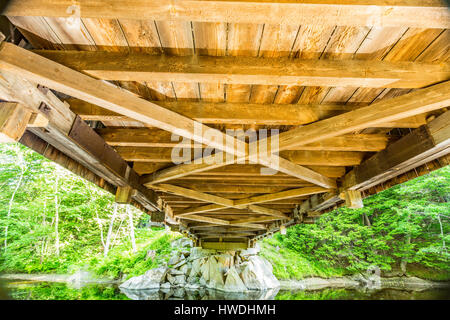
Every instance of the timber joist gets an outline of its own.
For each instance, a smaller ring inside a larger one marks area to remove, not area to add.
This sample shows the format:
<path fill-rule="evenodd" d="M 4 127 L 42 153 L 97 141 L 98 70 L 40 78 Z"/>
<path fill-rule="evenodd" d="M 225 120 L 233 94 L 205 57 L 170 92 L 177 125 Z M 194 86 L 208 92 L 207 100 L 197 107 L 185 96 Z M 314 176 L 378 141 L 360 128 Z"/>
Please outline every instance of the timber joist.
<path fill-rule="evenodd" d="M 118 203 L 130 203 L 148 212 L 154 221 L 162 221 L 205 247 L 223 249 L 251 247 L 255 241 L 298 223 L 314 223 L 321 214 L 341 205 L 359 209 L 364 198 L 389 186 L 448 164 L 449 142 L 450 69 L 449 65 L 450 15 L 444 1 L 365 0 L 325 1 L 180 1 L 174 6 L 172 1 L 124 1 L 14 0 L 4 9 L 7 17 L 29 42 L 31 51 L 3 41 L 0 47 L 0 99 L 0 136 L 4 140 L 17 140 L 114 194 Z M 183 155 L 182 161 L 175 162 L 174 155 Z"/>

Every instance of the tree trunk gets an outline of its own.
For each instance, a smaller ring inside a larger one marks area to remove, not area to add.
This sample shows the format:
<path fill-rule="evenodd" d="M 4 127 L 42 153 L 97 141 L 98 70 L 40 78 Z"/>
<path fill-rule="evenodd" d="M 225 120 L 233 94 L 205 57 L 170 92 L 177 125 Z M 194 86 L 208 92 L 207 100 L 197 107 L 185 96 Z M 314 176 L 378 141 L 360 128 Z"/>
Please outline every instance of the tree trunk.
<path fill-rule="evenodd" d="M 60 252 L 59 233 L 59 229 L 58 231 L 59 225 L 59 205 L 58 192 L 58 188 L 59 178 L 58 173 L 56 173 L 55 190 L 55 244 L 56 254 L 58 257 Z"/>
<path fill-rule="evenodd" d="M 106 257 L 108 253 L 110 247 L 111 239 L 113 228 L 114 221 L 116 217 L 117 213 L 117 203 L 114 203 L 113 206 L 113 212 L 111 218 L 109 227 L 107 235 L 106 243 L 104 249 L 104 257 Z"/>
<path fill-rule="evenodd" d="M 400 268 L 404 276 L 405 274 L 406 276 L 407 266 L 407 256 L 402 257 L 400 267 Z M 411 242 L 411 237 L 409 232 L 408 231 L 405 242 L 408 247 Z M 408 214 L 407 221 L 409 224 L 410 215 L 411 214 Z"/>
<path fill-rule="evenodd" d="M 133 217 L 132 212 L 129 207 L 129 205 L 127 205 L 126 208 L 127 214 L 128 212 L 129 221 L 130 235 L 132 247 L 132 252 L 135 253 L 137 252 L 136 245 L 134 229 Z"/>
<path fill-rule="evenodd" d="M 437 218 L 440 225 L 441 236 L 442 240 L 442 246 L 443 252 L 446 252 L 447 251 L 446 248 L 445 238 L 443 230 L 442 222 L 440 216 L 440 214 L 437 214 Z"/>
<path fill-rule="evenodd" d="M 7 247 L 7 243 L 9 224 L 9 220 L 11 213 L 12 207 L 14 200 L 16 194 L 22 182 L 24 174 L 26 170 L 25 164 L 23 158 L 23 156 L 20 150 L 21 149 L 18 150 L 19 164 L 21 169 L 21 173 L 20 174 L 19 179 L 15 188 L 9 202 L 9 206 L 7 214 L 7 223 L 5 227 L 5 232 L 4 249 L 6 253 Z"/>

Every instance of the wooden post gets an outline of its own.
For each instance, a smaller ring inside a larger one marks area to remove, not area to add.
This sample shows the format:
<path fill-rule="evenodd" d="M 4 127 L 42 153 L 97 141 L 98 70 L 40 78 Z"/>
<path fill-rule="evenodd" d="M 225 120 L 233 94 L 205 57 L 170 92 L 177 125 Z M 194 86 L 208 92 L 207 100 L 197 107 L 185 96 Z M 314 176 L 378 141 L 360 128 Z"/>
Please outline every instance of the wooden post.
<path fill-rule="evenodd" d="M 345 197 L 346 205 L 348 208 L 352 208 L 354 209 L 363 207 L 361 192 L 356 190 L 349 190 L 345 191 Z"/>
<path fill-rule="evenodd" d="M 32 113 L 31 111 L 18 103 L 2 102 L 0 105 L 0 142 L 15 142 L 19 140 L 25 131 L 28 123 L 31 117 Z"/>
<path fill-rule="evenodd" d="M 120 185 L 117 189 L 115 197 L 115 202 L 117 203 L 124 204 L 128 204 L 131 202 L 131 198 L 133 194 L 134 190 L 129 186 L 121 187 Z"/>

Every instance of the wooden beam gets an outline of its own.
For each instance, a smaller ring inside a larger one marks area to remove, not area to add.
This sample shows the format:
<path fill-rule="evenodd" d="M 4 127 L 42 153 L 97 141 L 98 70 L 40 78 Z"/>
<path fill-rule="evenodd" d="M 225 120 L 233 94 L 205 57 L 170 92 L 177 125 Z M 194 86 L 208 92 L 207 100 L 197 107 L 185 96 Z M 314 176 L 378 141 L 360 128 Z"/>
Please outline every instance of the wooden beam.
<path fill-rule="evenodd" d="M 296 128 L 280 134 L 278 138 L 278 142 L 279 150 L 287 150 L 297 146 L 304 145 L 312 143 L 333 137 L 339 136 L 370 127 L 378 123 L 392 121 L 413 116 L 445 107 L 450 106 L 450 80 L 442 83 L 434 85 L 424 89 L 420 89 L 402 96 L 377 102 L 369 106 L 352 111 L 327 119 L 323 120 L 301 127 Z M 277 150 L 276 145 L 268 149 Z"/>
<path fill-rule="evenodd" d="M 28 79 L 42 84 L 72 96 L 101 106 L 113 111 L 145 123 L 201 143 L 207 144 L 214 148 L 220 149 L 237 157 L 246 158 L 249 154 L 248 144 L 236 138 L 229 139 L 225 134 L 218 130 L 210 128 L 202 124 L 140 98 L 130 92 L 117 88 L 110 84 L 102 82 L 32 53 L 12 44 L 3 42 L 0 46 L 0 67 L 10 72 L 15 72 Z M 277 169 L 280 165 L 284 172 L 301 178 L 324 187 L 336 188 L 335 181 L 311 170 L 280 159 L 280 161 L 260 161 L 264 165 Z M 206 137 L 200 133 L 208 130 L 216 134 Z"/>
<path fill-rule="evenodd" d="M 175 3 L 169 0 L 149 1 L 142 0 L 131 3 L 125 0 L 100 0 L 96 1 L 80 0 L 76 2 L 69 0 L 60 0 L 56 2 L 51 0 L 11 0 L 2 14 L 12 16 L 32 16 L 69 17 L 74 13 L 67 8 L 77 8 L 77 12 L 83 18 L 127 19 L 185 21 L 269 24 L 296 25 L 305 25 L 385 27 L 444 28 L 450 28 L 450 16 L 447 10 L 445 1 L 435 0 L 426 1 L 412 0 L 393 0 L 389 1 L 377 0 L 329 0 L 325 1 L 311 0 L 261 1 L 257 2 L 248 0 L 226 1 L 183 0 Z"/>
<path fill-rule="evenodd" d="M 158 185 L 152 186 L 154 189 L 170 193 L 176 194 L 195 199 L 211 203 L 218 204 L 228 207 L 232 207 L 234 204 L 233 200 L 231 200 L 205 193 L 193 190 L 172 185 L 166 184 L 160 184 Z"/>
<path fill-rule="evenodd" d="M 445 63 L 437 64 L 425 64 L 413 62 L 401 62 L 350 60 L 305 60 L 286 58 L 269 58 L 222 56 L 215 57 L 209 56 L 162 56 L 134 53 L 128 53 L 97 51 L 64 51 L 36 50 L 34 52 L 51 60 L 99 79 L 123 81 L 171 81 L 176 82 L 244 84 L 273 85 L 324 86 L 333 87 L 338 82 L 340 86 L 382 88 L 419 88 L 446 80 L 450 78 L 450 65 Z"/>
<path fill-rule="evenodd" d="M 29 122 L 31 118 L 32 114 L 31 110 L 18 103 L 8 102 L 0 102 L 0 143 L 11 142 L 15 142 L 19 140 L 25 131 Z"/>
<path fill-rule="evenodd" d="M 248 247 L 248 243 L 246 242 L 209 242 L 201 241 L 201 247 L 205 249 L 224 250 L 228 251 L 231 250 L 237 250 L 241 249 L 241 250 L 249 248 Z"/>
<path fill-rule="evenodd" d="M 246 125 L 302 125 L 324 119 L 360 108 L 367 105 L 350 105 L 334 104 L 326 105 L 270 104 L 236 103 L 226 102 L 222 103 L 185 101 L 154 101 L 152 102 L 165 108 L 206 124 L 214 124 L 233 125 L 239 124 Z M 103 121 L 135 121 L 135 120 L 125 116 L 78 99 L 69 99 L 68 101 L 72 110 L 84 120 Z M 387 128 L 416 128 L 426 123 L 425 119 L 425 115 L 419 115 L 414 117 L 402 119 L 398 121 L 376 124 L 376 127 Z M 143 141 L 139 140 L 140 138 L 139 131 L 136 131 L 136 143 L 156 143 L 165 144 L 164 142 L 158 141 L 148 142 L 143 136 Z M 170 140 L 170 134 L 166 132 L 166 137 L 163 141 Z M 111 132 L 110 139 L 112 143 L 115 139 Z"/>
<path fill-rule="evenodd" d="M 346 151 L 284 151 L 280 153 L 281 157 L 295 164 L 314 166 L 350 166 L 357 165 L 362 161 L 364 154 L 360 152 Z M 168 148 L 129 147 L 116 147 L 115 149 L 119 155 L 127 161 L 140 162 L 161 162 L 172 163 L 172 149 Z M 223 162 L 227 161 L 224 157 Z M 225 154 L 221 153 L 219 154 L 225 156 Z M 190 156 L 194 156 L 192 152 Z"/>
<path fill-rule="evenodd" d="M 230 223 L 230 222 L 226 220 L 208 217 L 196 215 L 188 215 L 190 216 L 180 217 L 182 219 L 192 220 L 195 221 L 213 223 L 213 224 L 222 225 L 229 225 Z"/>
<path fill-rule="evenodd" d="M 193 148 L 194 144 L 191 142 L 183 144 L 180 142 L 171 140 L 171 134 L 165 130 L 146 128 L 120 128 L 112 127 L 108 128 L 97 129 L 97 133 L 109 144 L 116 147 L 138 147 L 161 148 L 167 148 L 180 147 Z M 388 140 L 388 136 L 381 134 L 349 134 L 324 140 L 314 143 L 293 148 L 292 150 L 313 151 L 350 151 L 373 152 L 382 150 L 386 147 Z M 295 116 L 291 114 L 289 117 Z"/>
<path fill-rule="evenodd" d="M 261 177 L 261 170 L 262 166 L 258 165 L 237 164 L 233 164 L 227 166 L 209 170 L 209 171 L 200 172 L 195 175 L 190 175 L 189 178 L 194 176 L 197 177 L 211 177 L 226 176 L 230 178 L 250 178 Z M 325 166 L 305 166 L 330 178 L 335 178 L 342 177 L 345 173 L 345 167 Z M 145 182 L 145 178 L 149 178 L 144 174 L 156 172 L 153 169 L 154 163 L 139 162 L 135 162 L 133 167 L 138 173 L 143 174 L 143 181 Z M 287 178 L 291 176 L 278 172 L 270 176 L 273 177 Z"/>
<path fill-rule="evenodd" d="M 117 203 L 126 204 L 130 203 L 134 190 L 129 186 L 121 187 L 119 186 L 117 189 L 115 196 L 115 202 Z"/>
<path fill-rule="evenodd" d="M 343 188 L 353 190 L 364 190 L 430 161 L 450 153 L 450 112 L 448 111 L 426 125 L 415 130 L 392 144 L 355 168 L 346 175 L 343 181 Z"/>
<path fill-rule="evenodd" d="M 355 209 L 364 207 L 363 206 L 363 204 L 361 192 L 356 190 L 348 190 L 344 192 L 344 193 L 346 205 L 349 208 Z"/>
<path fill-rule="evenodd" d="M 246 205 L 259 203 L 270 202 L 276 200 L 287 199 L 302 196 L 310 195 L 314 194 L 327 192 L 328 190 L 324 188 L 316 187 L 307 187 L 305 188 L 301 188 L 288 190 L 277 193 L 272 194 L 255 196 L 244 199 L 234 201 L 234 205 Z"/>

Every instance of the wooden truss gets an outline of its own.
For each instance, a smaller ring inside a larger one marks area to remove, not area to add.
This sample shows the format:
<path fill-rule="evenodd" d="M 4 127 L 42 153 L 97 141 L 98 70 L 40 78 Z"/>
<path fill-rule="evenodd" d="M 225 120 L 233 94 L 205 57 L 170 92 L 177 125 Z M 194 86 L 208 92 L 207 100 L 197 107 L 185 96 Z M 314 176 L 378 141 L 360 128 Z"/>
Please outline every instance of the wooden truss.
<path fill-rule="evenodd" d="M 450 67 L 447 62 L 338 59 L 293 59 L 289 57 L 269 57 L 148 54 L 144 52 L 126 52 L 51 50 L 27 50 L 11 43 L 2 42 L 0 48 L 0 97 L 3 101 L 0 106 L 0 136 L 3 141 L 18 141 L 115 194 L 117 203 L 130 203 L 149 213 L 154 221 L 164 221 L 206 247 L 226 249 L 245 247 L 283 227 L 299 223 L 313 223 L 317 216 L 341 203 L 353 209 L 361 207 L 363 198 L 373 189 L 384 183 L 391 185 L 400 177 L 423 165 L 440 161 L 434 168 L 448 164 L 450 125 Z M 265 1 L 257 3 L 248 1 L 180 1 L 174 6 L 171 1 L 135 1 L 131 7 L 124 1 L 78 1 L 82 7 L 79 17 L 90 19 L 164 19 L 174 21 L 234 22 L 339 25 L 369 27 L 449 28 L 450 15 L 441 1 L 365 1 Z M 151 81 L 162 82 L 265 86 L 292 87 L 357 87 L 364 90 L 402 89 L 406 94 L 350 104 L 318 103 L 258 103 L 195 101 L 145 99 L 118 84 Z M 19 17 L 68 17 L 67 8 L 72 1 L 23 0 L 10 2 L 5 15 Z M 281 132 L 249 142 L 227 134 L 226 129 L 249 127 L 266 128 L 281 127 Z M 180 145 L 191 151 L 191 163 L 172 165 L 172 149 Z M 257 150 L 266 143 L 271 156 L 252 157 L 251 150 Z M 96 126 L 95 122 L 132 123 L 124 127 Z M 215 137 L 199 135 L 197 128 L 213 132 Z M 216 148 L 215 154 L 202 156 L 206 147 Z M 275 169 L 272 175 L 261 175 L 261 168 Z M 186 139 L 173 141 L 173 134 Z M 223 158 L 221 164 L 209 160 Z"/>

